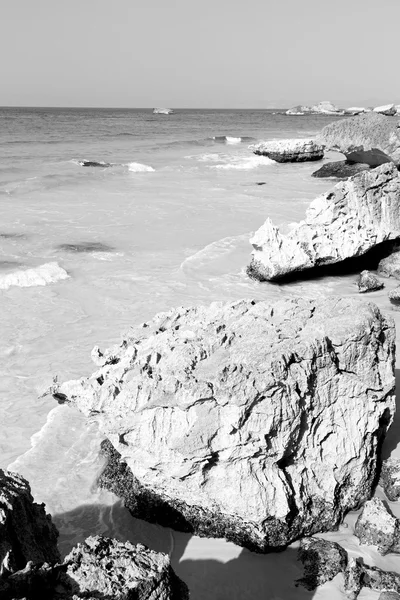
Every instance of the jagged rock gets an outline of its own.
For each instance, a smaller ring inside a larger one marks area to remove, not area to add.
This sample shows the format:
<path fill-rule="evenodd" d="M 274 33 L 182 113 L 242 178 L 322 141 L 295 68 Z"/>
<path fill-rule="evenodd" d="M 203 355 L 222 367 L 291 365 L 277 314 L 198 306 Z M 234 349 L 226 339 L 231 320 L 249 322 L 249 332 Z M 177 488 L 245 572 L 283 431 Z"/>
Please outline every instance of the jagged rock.
<path fill-rule="evenodd" d="M 304 566 L 304 576 L 295 583 L 300 584 L 311 591 L 328 581 L 332 580 L 338 573 L 344 572 L 347 566 L 348 559 L 347 552 L 337 543 L 318 538 L 306 538 L 302 540 L 298 553 L 298 557 Z"/>
<path fill-rule="evenodd" d="M 50 518 L 46 513 L 44 504 L 37 504 L 33 500 L 28 482 L 18 474 L 0 469 L 0 575 L 15 572 L 24 567 L 28 561 L 40 563 L 59 560 L 60 556 L 57 546 L 58 533 Z"/>
<path fill-rule="evenodd" d="M 400 280 L 400 248 L 398 248 L 388 256 L 384 258 L 379 262 L 378 267 L 378 273 L 386 277 L 393 277 Z"/>
<path fill-rule="evenodd" d="M 269 218 L 250 240 L 253 246 L 252 260 L 247 272 L 252 277 L 261 281 L 278 279 L 291 273 L 340 262 L 348 258 L 359 256 L 386 240 L 393 240 L 400 237 L 400 176 L 394 164 L 385 164 L 377 168 L 363 172 L 349 180 L 336 184 L 331 190 L 315 199 L 308 208 L 305 220 L 291 226 L 290 232 L 284 236 Z"/>
<path fill-rule="evenodd" d="M 396 106 L 393 104 L 388 104 L 390 105 L 385 105 L 374 108 L 374 112 L 384 115 L 389 116 L 393 116 L 396 114 L 397 110 Z"/>
<path fill-rule="evenodd" d="M 295 539 L 337 526 L 344 513 L 369 497 L 376 476 L 377 453 L 394 412 L 394 327 L 375 306 L 352 299 L 328 298 L 320 302 L 297 298 L 274 303 L 244 300 L 229 304 L 213 303 L 209 307 L 181 308 L 157 315 L 153 320 L 131 331 L 122 344 L 103 353 L 96 349 L 94 356 L 103 366 L 89 378 L 55 385 L 52 391 L 56 399 L 69 402 L 96 421 L 117 451 L 139 485 L 132 495 L 139 494 L 137 506 L 150 501 L 154 520 L 165 519 L 165 506 L 170 507 L 171 525 L 203 535 L 226 538 L 257 551 L 281 549 Z"/>
<path fill-rule="evenodd" d="M 345 578 L 345 589 L 348 593 L 349 600 L 355 600 L 363 587 L 366 587 L 375 591 L 382 592 L 400 592 L 400 574 L 393 572 L 384 571 L 378 568 L 363 564 L 362 559 L 348 557 L 348 565 L 344 574 Z"/>
<path fill-rule="evenodd" d="M 382 462 L 381 476 L 380 483 L 382 486 L 388 499 L 393 502 L 397 501 L 400 497 L 400 459 L 394 458 L 390 458 Z"/>
<path fill-rule="evenodd" d="M 287 162 L 298 162 L 313 161 L 322 159 L 324 155 L 324 146 L 317 144 L 311 139 L 284 139 L 263 142 L 248 146 L 256 155 L 262 155 L 267 157 L 280 163 Z"/>
<path fill-rule="evenodd" d="M 353 163 L 346 161 L 339 161 L 335 162 L 331 162 L 324 164 L 321 168 L 316 171 L 312 173 L 312 177 L 320 178 L 324 178 L 333 177 L 339 179 L 346 179 L 352 176 L 356 175 L 362 171 L 371 169 L 369 165 L 360 163 Z"/>
<path fill-rule="evenodd" d="M 88 537 L 85 542 L 76 546 L 64 560 L 62 564 L 51 565 L 47 564 L 35 565 L 30 561 L 23 569 L 6 578 L 0 578 L 0 597 L 4 600 L 11 600 L 15 598 L 24 598 L 28 600 L 68 600 L 109 598 L 115 600 L 129 600 L 136 597 L 142 600 L 188 600 L 189 596 L 187 587 L 175 574 L 170 565 L 170 560 L 167 555 L 153 551 L 140 544 L 134 545 L 129 542 L 121 542 L 100 536 Z"/>
<path fill-rule="evenodd" d="M 374 167 L 387 162 L 393 162 L 398 166 L 400 162 L 400 131 L 397 120 L 374 112 L 370 112 L 334 122 L 324 127 L 316 138 L 317 142 L 325 145 L 327 150 L 336 150 L 343 153 L 349 161 L 367 164 Z"/>
<path fill-rule="evenodd" d="M 348 556 L 347 566 L 344 572 L 344 586 L 347 593 L 347 597 L 351 600 L 356 600 L 363 586 L 362 581 L 364 571 L 363 568 L 364 566 L 361 559 Z"/>
<path fill-rule="evenodd" d="M 377 277 L 368 270 L 363 270 L 360 275 L 357 282 L 359 293 L 363 293 L 375 291 L 382 289 L 384 285 Z"/>
<path fill-rule="evenodd" d="M 377 498 L 373 498 L 365 503 L 355 525 L 355 534 L 359 539 L 361 544 L 376 546 L 379 552 L 384 555 L 390 552 L 396 553 L 400 553 L 400 521 L 392 515 L 389 512 L 381 500 Z"/>

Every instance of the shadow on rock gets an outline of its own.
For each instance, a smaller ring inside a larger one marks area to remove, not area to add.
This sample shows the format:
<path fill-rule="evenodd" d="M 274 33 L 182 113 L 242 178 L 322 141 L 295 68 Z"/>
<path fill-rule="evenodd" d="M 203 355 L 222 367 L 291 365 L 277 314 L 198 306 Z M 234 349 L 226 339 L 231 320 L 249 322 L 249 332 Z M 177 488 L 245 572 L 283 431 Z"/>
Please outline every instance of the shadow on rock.
<path fill-rule="evenodd" d="M 390 456 L 392 452 L 397 446 L 400 442 L 400 369 L 395 369 L 396 385 L 396 413 L 392 424 L 387 434 L 383 444 L 382 451 L 382 459 L 385 460 Z"/>

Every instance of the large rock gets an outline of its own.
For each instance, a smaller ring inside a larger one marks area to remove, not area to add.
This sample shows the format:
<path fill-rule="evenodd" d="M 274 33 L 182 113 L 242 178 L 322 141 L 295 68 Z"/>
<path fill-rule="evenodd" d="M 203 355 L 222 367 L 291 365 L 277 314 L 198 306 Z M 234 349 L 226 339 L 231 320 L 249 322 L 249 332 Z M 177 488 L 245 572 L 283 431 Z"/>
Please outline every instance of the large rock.
<path fill-rule="evenodd" d="M 346 551 L 337 543 L 318 538 L 304 538 L 301 542 L 298 554 L 299 560 L 303 563 L 304 569 L 303 577 L 296 582 L 311 591 L 331 580 L 338 574 L 345 571 L 348 563 L 348 556 Z"/>
<path fill-rule="evenodd" d="M 259 280 L 274 280 L 292 273 L 340 262 L 346 259 L 362 255 L 382 242 L 400 237 L 400 176 L 394 164 L 385 164 L 380 167 L 362 173 L 346 181 L 336 184 L 331 190 L 315 199 L 308 208 L 305 220 L 291 226 L 289 233 L 283 235 L 269 218 L 250 240 L 253 246 L 252 260 L 247 272 L 250 276 Z"/>
<path fill-rule="evenodd" d="M 288 115 L 293 115 L 316 114 L 337 115 L 341 115 L 345 114 L 344 108 L 342 109 L 333 104 L 329 101 L 322 101 L 316 105 L 309 106 L 299 105 L 287 110 L 286 113 Z"/>
<path fill-rule="evenodd" d="M 373 166 L 378 166 L 386 162 L 393 162 L 398 166 L 400 162 L 400 130 L 397 120 L 374 112 L 370 112 L 331 123 L 323 128 L 317 138 L 318 142 L 325 145 L 327 150 L 336 150 L 344 154 L 349 161 L 363 163 Z"/>
<path fill-rule="evenodd" d="M 337 161 L 335 162 L 329 162 L 325 164 L 319 169 L 312 173 L 312 177 L 321 178 L 327 178 L 329 177 L 343 180 L 356 175 L 362 171 L 371 169 L 369 165 L 360 163 L 353 163 L 346 161 Z"/>
<path fill-rule="evenodd" d="M 23 568 L 29 560 L 38 563 L 58 561 L 60 556 L 57 546 L 58 533 L 49 516 L 45 511 L 45 504 L 37 504 L 33 500 L 28 482 L 18 474 L 6 471 L 0 470 L 0 575 L 11 573 Z"/>
<path fill-rule="evenodd" d="M 385 286 L 374 274 L 367 270 L 363 270 L 360 274 L 357 282 L 359 293 L 367 293 L 380 290 Z"/>
<path fill-rule="evenodd" d="M 208 307 L 182 308 L 163 313 L 132 331 L 121 345 L 102 353 L 97 347 L 92 354 L 100 368 L 91 377 L 54 385 L 53 394 L 60 402 L 70 402 L 96 422 L 122 458 L 137 487 L 138 506 L 150 501 L 154 520 L 165 519 L 166 507 L 170 507 L 172 525 L 207 536 L 225 537 L 259 552 L 282 548 L 295 539 L 337 526 L 344 513 L 369 497 L 376 474 L 377 453 L 394 411 L 394 327 L 375 306 L 352 299 L 330 298 L 320 302 L 303 299 L 287 299 L 275 304 L 245 300 L 230 304 L 214 303 Z"/>
<path fill-rule="evenodd" d="M 374 567 L 364 564 L 363 560 L 359 558 L 348 557 L 348 565 L 345 572 L 345 589 L 348 593 L 348 597 L 352 600 L 358 597 L 358 595 L 362 588 L 368 588 L 375 591 L 380 592 L 390 591 L 400 593 L 400 574 L 388 571 L 384 571 L 378 567 Z"/>
<path fill-rule="evenodd" d="M 393 104 L 389 104 L 387 105 L 379 106 L 373 109 L 375 111 L 374 112 L 388 116 L 393 116 L 396 114 L 397 110 L 396 106 Z"/>
<path fill-rule="evenodd" d="M 262 155 L 281 163 L 286 162 L 298 162 L 313 161 L 322 159 L 324 155 L 324 149 L 323 145 L 317 144 L 311 139 L 285 139 L 263 142 L 248 146 L 257 155 Z"/>
<path fill-rule="evenodd" d="M 389 512 L 382 501 L 377 498 L 373 498 L 366 502 L 359 516 L 355 525 L 355 535 L 359 538 L 360 543 L 377 547 L 378 552 L 384 555 L 390 552 L 396 553 L 400 553 L 400 521 Z"/>
<path fill-rule="evenodd" d="M 393 502 L 397 501 L 400 497 L 400 459 L 391 457 L 383 462 L 382 466 L 380 483 L 382 486 L 388 499 Z"/>
<path fill-rule="evenodd" d="M 396 248 L 390 255 L 384 258 L 379 262 L 378 267 L 378 273 L 386 277 L 392 277 L 396 279 L 400 279 L 400 248 Z"/>

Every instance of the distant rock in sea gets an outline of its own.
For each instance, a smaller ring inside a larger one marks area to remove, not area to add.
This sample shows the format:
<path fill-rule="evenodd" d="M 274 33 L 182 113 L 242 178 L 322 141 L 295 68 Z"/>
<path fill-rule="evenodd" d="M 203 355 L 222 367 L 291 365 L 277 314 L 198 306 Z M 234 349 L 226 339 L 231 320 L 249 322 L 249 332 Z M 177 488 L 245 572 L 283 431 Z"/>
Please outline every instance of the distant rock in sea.
<path fill-rule="evenodd" d="M 397 110 L 396 106 L 393 104 L 388 104 L 390 105 L 385 105 L 374 108 L 374 112 L 384 115 L 389 116 L 393 116 L 396 114 Z"/>
<path fill-rule="evenodd" d="M 307 106 L 299 105 L 292 108 L 286 111 L 286 115 L 294 115 L 315 114 L 344 115 L 344 109 L 341 109 L 333 104 L 329 101 L 322 101 L 316 105 L 311 106 Z"/>
<path fill-rule="evenodd" d="M 173 109 L 167 108 L 154 108 L 153 110 L 153 114 L 163 114 L 167 115 L 172 114 L 174 113 Z"/>
<path fill-rule="evenodd" d="M 281 233 L 268 217 L 264 224 L 254 235 L 250 241 L 253 246 L 252 259 L 248 271 L 249 276 L 259 280 L 275 280 L 290 274 L 313 268 L 340 262 L 346 259 L 362 255 L 379 244 L 388 240 L 394 240 L 400 237 L 400 175 L 393 163 L 387 163 L 375 169 L 365 171 L 345 181 L 337 183 L 331 190 L 315 199 L 307 210 L 305 220 L 291 225 L 288 234 Z"/>
<path fill-rule="evenodd" d="M 297 538 L 336 527 L 346 512 L 370 497 L 378 463 L 378 450 L 394 413 L 394 327 L 371 302 L 333 297 L 318 302 L 300 298 L 271 303 L 246 300 L 200 307 L 173 309 L 134 329 L 122 343 L 102 353 L 97 347 L 91 356 L 100 367 L 91 377 L 55 385 L 52 391 L 57 400 L 71 403 L 96 423 L 115 449 L 114 465 L 107 471 L 110 488 L 114 484 L 135 516 L 203 536 L 222 537 L 253 550 L 263 552 L 282 549 Z"/>
<path fill-rule="evenodd" d="M 312 177 L 321 178 L 334 178 L 343 180 L 358 174 L 362 171 L 370 169 L 370 166 L 366 164 L 349 162 L 347 161 L 338 161 L 334 162 L 329 162 L 325 164 L 318 170 L 312 173 Z"/>
<path fill-rule="evenodd" d="M 363 107 L 351 107 L 344 109 L 344 111 L 345 115 L 350 115 L 355 116 L 359 114 L 364 114 L 362 113 L 370 112 L 371 109 Z"/>
<path fill-rule="evenodd" d="M 313 161 L 322 159 L 324 155 L 324 146 L 316 143 L 313 139 L 285 139 L 281 140 L 266 141 L 248 146 L 255 154 L 265 156 L 279 163 L 288 162 L 296 162 Z"/>
<path fill-rule="evenodd" d="M 324 127 L 317 137 L 318 143 L 324 144 L 327 150 L 335 150 L 344 154 L 348 161 L 368 164 L 372 166 L 377 166 L 386 162 L 394 162 L 396 166 L 400 164 L 400 128 L 397 120 L 374 112 L 365 114 L 337 121 Z"/>

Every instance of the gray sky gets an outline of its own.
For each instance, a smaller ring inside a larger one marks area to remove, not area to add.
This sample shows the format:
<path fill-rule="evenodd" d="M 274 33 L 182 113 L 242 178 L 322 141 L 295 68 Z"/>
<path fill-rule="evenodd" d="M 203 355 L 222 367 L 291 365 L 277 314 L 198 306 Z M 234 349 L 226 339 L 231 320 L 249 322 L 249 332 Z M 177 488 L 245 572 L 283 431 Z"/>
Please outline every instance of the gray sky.
<path fill-rule="evenodd" d="M 364 105 L 394 102 L 400 105 L 399 46 L 400 0 L 201 0 L 0 0 L 0 105 L 145 107 L 159 106 L 213 108 L 250 108 L 279 107 L 330 100 L 341 105 Z"/>

